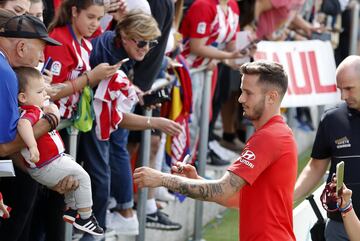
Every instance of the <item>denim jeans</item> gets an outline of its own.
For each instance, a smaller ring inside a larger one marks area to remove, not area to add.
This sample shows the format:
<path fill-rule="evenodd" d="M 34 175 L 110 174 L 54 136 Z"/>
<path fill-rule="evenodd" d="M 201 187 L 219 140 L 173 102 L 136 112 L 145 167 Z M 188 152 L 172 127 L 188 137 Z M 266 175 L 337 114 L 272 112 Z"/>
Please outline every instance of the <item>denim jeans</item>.
<path fill-rule="evenodd" d="M 128 209 L 133 207 L 133 191 L 132 172 L 131 168 L 130 157 L 127 148 L 129 130 L 120 128 L 110 135 L 110 158 L 111 180 L 111 196 L 115 198 L 117 204 L 116 208 L 120 210 Z"/>
<path fill-rule="evenodd" d="M 118 204 L 117 208 L 122 209 L 131 208 L 133 204 L 132 175 L 130 165 L 129 155 L 126 148 L 127 144 L 128 130 L 120 128 L 112 133 L 108 141 L 101 141 L 97 139 L 94 127 L 91 132 L 83 133 L 81 135 L 79 146 L 79 160 L 84 161 L 84 167 L 90 176 L 92 184 L 93 202 L 93 211 L 101 227 L 105 227 L 106 210 L 110 194 L 110 185 L 111 187 L 111 194 L 116 200 Z"/>
<path fill-rule="evenodd" d="M 84 168 L 88 173 L 90 177 L 91 181 L 92 193 L 93 205 L 92 209 L 94 214 L 98 221 L 101 227 L 105 227 L 106 221 L 105 222 L 107 206 L 110 193 L 110 177 L 109 154 L 109 141 L 101 141 L 97 139 L 95 132 L 95 127 L 93 127 L 91 131 L 85 133 L 81 133 L 80 137 L 78 153 L 78 160 L 84 162 Z"/>

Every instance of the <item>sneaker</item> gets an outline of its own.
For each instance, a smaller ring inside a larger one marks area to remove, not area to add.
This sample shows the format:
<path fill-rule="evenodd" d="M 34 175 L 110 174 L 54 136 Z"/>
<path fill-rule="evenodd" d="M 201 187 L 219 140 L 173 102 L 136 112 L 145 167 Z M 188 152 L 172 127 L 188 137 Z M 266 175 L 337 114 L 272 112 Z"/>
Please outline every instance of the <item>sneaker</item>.
<path fill-rule="evenodd" d="M 72 208 L 67 208 L 64 212 L 63 216 L 63 220 L 68 223 L 73 224 L 75 220 L 78 216 L 78 214 L 77 210 L 71 209 Z"/>
<path fill-rule="evenodd" d="M 155 194 L 155 199 L 156 199 L 167 202 L 168 201 L 175 201 L 175 196 L 169 193 L 167 188 L 163 187 L 158 187 L 157 189 L 156 187 Z"/>
<path fill-rule="evenodd" d="M 208 155 L 210 159 L 211 160 L 207 163 L 210 165 L 217 166 L 223 166 L 230 165 L 230 161 L 224 160 L 219 157 L 216 153 L 211 150 L 208 154 Z"/>
<path fill-rule="evenodd" d="M 138 220 L 136 215 L 131 216 L 133 217 L 127 218 L 123 217 L 119 212 L 115 211 L 113 212 L 108 212 L 106 218 L 106 227 L 115 230 L 116 233 L 119 234 L 123 235 L 134 236 L 139 234 L 139 225 Z"/>
<path fill-rule="evenodd" d="M 74 227 L 78 229 L 93 235 L 102 235 L 104 234 L 104 230 L 100 227 L 94 215 L 92 214 L 89 218 L 85 219 L 83 219 L 80 217 L 78 217 L 76 218 L 74 224 L 73 222 Z"/>
<path fill-rule="evenodd" d="M 242 141 L 237 138 L 234 138 L 233 141 L 227 141 L 223 139 L 221 139 L 219 143 L 224 147 L 228 149 L 237 153 L 239 153 L 244 149 L 245 145 Z"/>
<path fill-rule="evenodd" d="M 152 214 L 148 214 L 146 217 L 146 228 L 163 230 L 168 231 L 180 230 L 182 227 L 182 225 L 178 223 L 173 222 L 169 219 L 168 215 L 158 210 L 158 211 Z"/>

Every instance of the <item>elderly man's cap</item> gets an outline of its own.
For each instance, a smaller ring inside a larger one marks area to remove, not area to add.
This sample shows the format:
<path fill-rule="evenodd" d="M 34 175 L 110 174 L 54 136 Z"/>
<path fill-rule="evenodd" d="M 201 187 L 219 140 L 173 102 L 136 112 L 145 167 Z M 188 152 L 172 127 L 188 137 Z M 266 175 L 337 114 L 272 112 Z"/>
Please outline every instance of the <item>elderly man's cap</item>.
<path fill-rule="evenodd" d="M 45 26 L 42 21 L 35 17 L 30 15 L 26 15 L 15 16 L 8 19 L 0 28 L 0 36 L 4 37 L 15 38 L 41 39 L 48 43 L 48 44 L 58 46 L 62 44 L 54 39 L 49 37 L 47 30 Z"/>

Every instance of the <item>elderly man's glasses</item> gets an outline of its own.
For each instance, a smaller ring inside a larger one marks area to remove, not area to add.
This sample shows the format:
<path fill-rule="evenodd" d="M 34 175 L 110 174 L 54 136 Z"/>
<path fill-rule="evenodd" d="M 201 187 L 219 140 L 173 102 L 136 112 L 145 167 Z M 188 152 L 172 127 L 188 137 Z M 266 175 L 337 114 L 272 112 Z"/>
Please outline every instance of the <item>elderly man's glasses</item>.
<path fill-rule="evenodd" d="M 146 40 L 138 40 L 132 39 L 136 44 L 138 48 L 143 48 L 148 45 L 150 47 L 148 48 L 152 48 L 155 47 L 158 43 L 158 41 L 156 40 L 144 41 Z"/>

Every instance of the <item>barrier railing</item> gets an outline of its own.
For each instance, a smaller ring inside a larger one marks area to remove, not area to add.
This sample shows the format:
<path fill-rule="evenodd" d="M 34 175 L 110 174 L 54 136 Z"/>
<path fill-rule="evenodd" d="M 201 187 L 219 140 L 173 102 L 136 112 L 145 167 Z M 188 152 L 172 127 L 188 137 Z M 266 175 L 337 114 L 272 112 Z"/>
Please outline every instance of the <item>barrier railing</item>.
<path fill-rule="evenodd" d="M 205 79 L 202 96 L 202 100 L 200 122 L 199 150 L 198 155 L 198 172 L 200 176 L 204 176 L 205 174 L 206 163 L 208 147 L 209 122 L 209 116 L 211 93 L 211 89 L 212 71 L 208 70 L 204 67 L 205 68 L 193 69 L 189 73 L 193 74 L 201 72 L 205 75 Z M 196 201 L 195 203 L 194 226 L 194 230 L 193 241 L 202 241 L 202 231 L 203 205 L 203 201 Z"/>
<path fill-rule="evenodd" d="M 60 130 L 66 128 L 70 128 L 69 137 L 69 154 L 74 157 L 76 157 L 77 151 L 77 141 L 78 131 L 76 128 L 72 127 L 72 122 L 69 120 L 62 120 L 59 125 L 57 129 Z M 73 226 L 70 224 L 66 222 L 65 223 L 65 229 L 64 240 L 67 241 L 72 241 L 72 236 Z"/>
<path fill-rule="evenodd" d="M 358 1 L 352 1 L 350 5 L 351 13 L 351 26 L 350 35 L 349 54 L 354 55 L 358 54 L 357 53 L 358 34 L 359 28 L 359 16 L 360 6 Z"/>
<path fill-rule="evenodd" d="M 138 192 L 137 215 L 139 223 L 139 234 L 136 238 L 136 241 L 144 241 L 145 239 L 146 221 L 146 205 L 148 194 L 148 188 L 139 188 Z M 141 166 L 149 166 L 150 155 L 151 145 L 151 130 L 146 130 L 142 132 L 141 142 L 140 153 L 140 158 Z M 144 114 L 145 116 L 150 117 L 152 116 L 152 111 L 150 110 L 146 110 Z"/>

